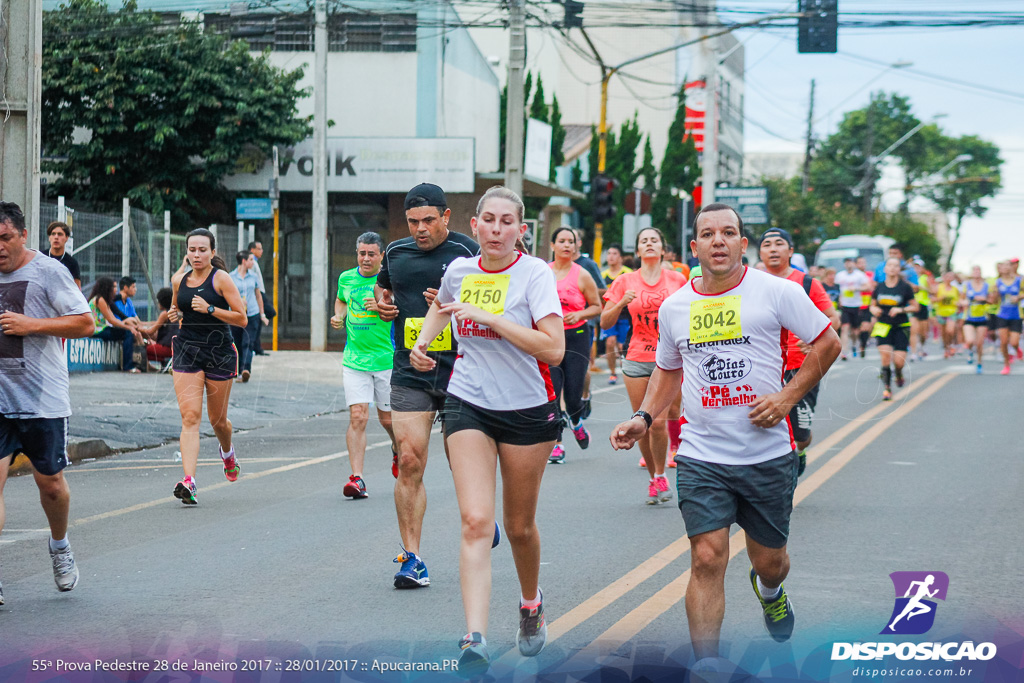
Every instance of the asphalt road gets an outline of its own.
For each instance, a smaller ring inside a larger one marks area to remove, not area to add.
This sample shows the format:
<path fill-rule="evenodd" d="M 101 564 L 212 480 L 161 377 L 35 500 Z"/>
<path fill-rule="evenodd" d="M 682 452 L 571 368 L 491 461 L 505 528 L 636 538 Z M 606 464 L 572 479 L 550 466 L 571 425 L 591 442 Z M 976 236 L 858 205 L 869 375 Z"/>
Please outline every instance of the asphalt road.
<path fill-rule="evenodd" d="M 365 472 L 370 498 L 353 502 L 340 494 L 349 473 L 344 440 L 346 413 L 276 420 L 261 428 L 255 415 L 236 441 L 243 476 L 233 485 L 223 480 L 214 439 L 203 439 L 198 507 L 185 507 L 169 495 L 181 474 L 174 443 L 75 465 L 67 470 L 73 498 L 70 537 L 83 578 L 72 593 L 56 592 L 45 547 L 47 532 L 32 477 L 12 477 L 5 490 L 7 521 L 0 543 L 0 572 L 8 604 L 0 608 L 0 680 L 92 680 L 58 672 L 55 661 L 161 662 L 186 668 L 165 680 L 434 680 L 448 674 L 380 672 L 372 662 L 438 664 L 458 656 L 456 643 L 465 630 L 458 580 L 458 512 L 439 434 L 434 433 L 426 479 L 429 501 L 421 550 L 433 583 L 426 589 L 399 592 L 391 585 L 399 543 L 392 496 L 389 450 L 379 426 L 372 425 Z M 808 469 L 797 492 L 790 546 L 792 569 L 786 585 L 795 605 L 797 629 L 792 642 L 780 646 L 767 639 L 749 583 L 741 533 L 733 526 L 735 554 L 727 572 L 723 654 L 738 671 L 773 680 L 850 680 L 855 662 L 828 662 L 833 642 L 876 641 L 894 606 L 894 571 L 942 571 L 950 578 L 949 592 L 930 633 L 910 639 L 992 641 L 1001 648 L 995 661 L 970 663 L 948 680 L 990 680 L 999 665 L 1019 675 L 1024 616 L 1019 527 L 1023 516 L 1019 403 L 1024 377 L 999 377 L 994 361 L 984 376 L 974 376 L 963 360 L 911 364 L 907 384 L 891 403 L 881 404 L 875 357 L 836 364 L 821 390 Z M 496 676 L 519 680 L 580 680 L 601 668 L 604 680 L 683 680 L 684 667 L 692 663 L 682 598 L 689 573 L 688 543 L 676 504 L 646 506 L 646 478 L 634 452 L 614 453 L 606 440 L 612 425 L 631 414 L 623 385 L 609 387 L 606 374 L 594 376 L 592 444 L 586 452 L 569 443 L 566 464 L 547 468 L 539 507 L 549 644 L 539 657 L 525 661 L 515 649 L 518 589 L 508 543 L 493 551 L 493 595 L 488 639 Z M 253 668 L 257 671 L 199 674 L 196 661 Z"/>

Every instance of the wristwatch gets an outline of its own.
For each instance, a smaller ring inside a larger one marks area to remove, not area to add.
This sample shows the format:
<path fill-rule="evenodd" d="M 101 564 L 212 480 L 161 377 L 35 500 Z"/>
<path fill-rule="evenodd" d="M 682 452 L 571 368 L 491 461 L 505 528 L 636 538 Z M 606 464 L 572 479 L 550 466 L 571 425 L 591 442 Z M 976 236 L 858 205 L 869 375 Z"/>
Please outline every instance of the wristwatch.
<path fill-rule="evenodd" d="M 644 420 L 647 430 L 649 430 L 653 423 L 653 417 L 647 412 L 643 410 L 637 410 L 630 418 L 640 417 Z"/>
<path fill-rule="evenodd" d="M 209 305 L 207 310 L 208 314 L 213 315 L 216 309 L 214 305 Z"/>

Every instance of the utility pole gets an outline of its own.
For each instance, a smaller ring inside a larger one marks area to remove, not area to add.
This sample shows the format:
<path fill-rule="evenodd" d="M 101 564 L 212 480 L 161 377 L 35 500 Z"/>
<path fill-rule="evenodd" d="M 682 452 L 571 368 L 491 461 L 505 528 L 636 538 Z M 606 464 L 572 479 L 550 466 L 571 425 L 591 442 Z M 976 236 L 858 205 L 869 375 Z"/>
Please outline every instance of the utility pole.
<path fill-rule="evenodd" d="M 327 23 L 326 0 L 316 0 L 314 40 L 315 44 L 314 107 L 314 154 L 312 211 L 311 274 L 310 311 L 311 318 L 310 339 L 310 351 L 326 351 L 327 259 L 328 244 L 327 233 L 327 156 L 326 152 L 327 106 Z"/>
<path fill-rule="evenodd" d="M 811 158 L 813 147 L 813 122 L 815 91 L 815 80 L 812 78 L 810 89 L 810 100 L 807 125 L 805 156 L 803 167 L 801 194 L 806 195 L 809 188 L 809 178 Z"/>
<path fill-rule="evenodd" d="M 704 147 L 702 165 L 702 188 L 701 203 L 702 207 L 707 206 L 715 202 L 715 191 L 717 184 L 718 156 L 718 124 L 717 53 L 710 40 L 706 40 L 701 45 L 700 49 L 706 65 L 705 88 L 705 118 Z"/>
<path fill-rule="evenodd" d="M 507 85 L 505 171 L 505 186 L 523 197 L 524 131 L 525 110 L 524 75 L 526 60 L 526 37 L 524 0 L 509 0 L 510 22 L 510 40 Z"/>
<path fill-rule="evenodd" d="M 862 190 L 862 215 L 865 220 L 869 220 L 871 216 L 871 206 L 874 188 L 875 160 L 873 149 L 875 142 L 875 126 L 874 93 L 869 97 L 869 106 L 867 114 L 867 124 L 868 128 L 866 149 L 867 157 L 865 162 L 866 166 L 865 176 L 861 184 Z"/>
<path fill-rule="evenodd" d="M 279 296 L 280 282 L 279 272 L 280 227 L 279 156 L 279 147 L 275 145 L 272 152 L 273 172 L 273 177 L 270 188 L 270 196 L 272 200 L 273 216 L 273 287 L 272 301 L 275 314 L 272 321 L 272 351 L 278 351 L 278 323 L 280 316 L 275 313 L 280 310 Z"/>
<path fill-rule="evenodd" d="M 0 199 L 18 204 L 25 213 L 29 247 L 36 248 L 40 247 L 39 224 L 41 135 L 40 129 L 42 42 L 42 0 L 0 0 L 0 80 L 3 103 L 0 113 Z"/>

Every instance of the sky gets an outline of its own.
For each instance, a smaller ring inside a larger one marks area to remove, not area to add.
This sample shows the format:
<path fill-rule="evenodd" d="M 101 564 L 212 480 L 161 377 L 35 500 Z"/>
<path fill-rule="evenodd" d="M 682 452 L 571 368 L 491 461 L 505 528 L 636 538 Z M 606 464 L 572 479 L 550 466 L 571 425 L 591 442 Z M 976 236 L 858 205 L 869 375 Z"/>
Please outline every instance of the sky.
<path fill-rule="evenodd" d="M 815 134 L 820 140 L 836 130 L 843 112 L 866 106 L 872 91 L 884 90 L 909 97 L 917 117 L 923 120 L 945 113 L 937 122 L 947 135 L 975 134 L 996 144 L 1002 149 L 1002 191 L 985 204 L 990 208 L 984 218 L 966 218 L 953 261 L 956 270 L 979 264 L 987 275 L 995 275 L 994 262 L 1014 256 L 1024 257 L 1024 103 L 1024 83 L 1020 77 L 1024 62 L 1024 26 L 959 29 L 935 28 L 840 29 L 838 54 L 797 54 L 794 33 L 744 30 L 739 35 L 746 48 L 746 115 L 776 134 L 795 141 L 782 140 L 751 124 L 745 127 L 746 151 L 803 151 L 811 78 L 816 79 Z M 867 64 L 856 57 L 865 57 L 887 64 L 909 60 L 915 70 L 948 77 L 946 81 L 919 77 L 907 70 Z M 933 0 L 927 3 L 896 0 L 889 6 L 957 10 L 968 3 Z M 970 9 L 1021 10 L 1024 2 L 977 1 L 969 3 Z M 1016 98 L 973 91 L 951 82 L 959 80 L 1019 93 Z M 892 168 L 883 177 L 882 189 L 900 187 L 903 176 Z M 878 8 L 879 3 L 868 0 L 840 0 L 840 11 L 867 6 Z M 779 11 L 787 11 L 792 3 L 759 2 L 758 7 L 775 5 Z M 898 191 L 886 194 L 887 203 L 894 206 L 902 197 Z M 927 201 L 911 205 L 912 210 L 930 210 Z"/>

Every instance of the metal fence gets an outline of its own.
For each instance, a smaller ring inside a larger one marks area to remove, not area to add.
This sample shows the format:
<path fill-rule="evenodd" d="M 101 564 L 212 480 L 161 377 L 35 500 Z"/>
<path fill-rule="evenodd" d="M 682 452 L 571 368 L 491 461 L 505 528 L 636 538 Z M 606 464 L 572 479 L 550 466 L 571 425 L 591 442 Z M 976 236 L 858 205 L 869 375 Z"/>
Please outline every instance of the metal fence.
<path fill-rule="evenodd" d="M 83 291 L 87 296 L 98 277 L 107 276 L 117 280 L 126 274 L 136 279 L 138 290 L 133 300 L 142 319 L 155 318 L 157 307 L 155 301 L 156 290 L 169 285 L 171 275 L 180 265 L 185 254 L 185 236 L 171 234 L 169 216 L 158 217 L 126 205 L 122 214 L 105 214 L 76 210 L 59 203 L 42 203 L 40 210 L 40 249 L 49 248 L 45 227 L 52 221 L 62 220 L 71 226 L 72 239 L 68 244 L 68 250 L 78 261 L 81 268 Z M 125 213 L 138 239 L 138 251 L 131 238 L 131 230 L 125 230 Z"/>

